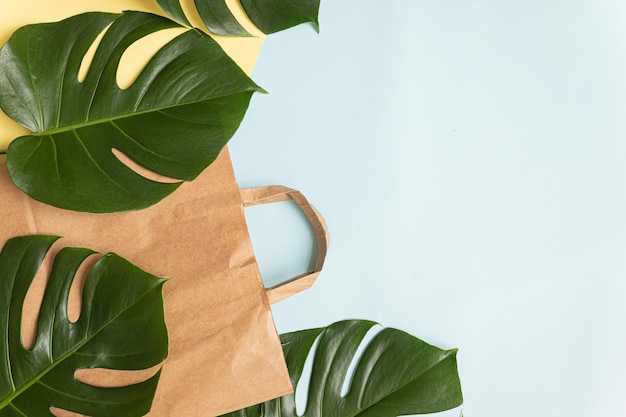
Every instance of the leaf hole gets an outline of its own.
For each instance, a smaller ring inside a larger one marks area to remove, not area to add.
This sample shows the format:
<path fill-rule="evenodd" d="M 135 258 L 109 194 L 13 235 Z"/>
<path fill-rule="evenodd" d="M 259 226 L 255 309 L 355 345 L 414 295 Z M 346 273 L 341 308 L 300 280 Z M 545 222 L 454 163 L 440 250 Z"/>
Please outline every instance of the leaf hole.
<path fill-rule="evenodd" d="M 49 274 L 52 268 L 54 257 L 58 251 L 53 246 L 45 257 L 30 286 L 26 294 L 22 308 L 21 337 L 22 344 L 25 349 L 30 350 L 34 347 L 37 329 L 37 323 L 41 308 L 42 303 L 49 278 Z"/>
<path fill-rule="evenodd" d="M 82 308 L 82 298 L 84 285 L 87 277 L 90 271 L 98 261 L 102 258 L 102 254 L 93 254 L 86 258 L 80 266 L 77 271 L 70 287 L 70 290 L 67 302 L 67 310 L 68 318 L 71 323 L 74 323 L 78 321 Z"/>
<path fill-rule="evenodd" d="M 156 182 L 167 183 L 179 183 L 180 180 L 169 177 L 164 176 L 153 171 L 139 164 L 133 160 L 121 151 L 117 149 L 113 148 L 112 152 L 116 158 L 130 169 L 136 173 L 146 178 Z"/>
<path fill-rule="evenodd" d="M 78 82 L 83 83 L 85 80 L 94 58 L 96 51 L 100 44 L 104 35 L 107 31 L 111 25 L 108 25 L 95 39 L 94 41 L 87 51 L 82 60 L 79 68 L 78 77 Z"/>
<path fill-rule="evenodd" d="M 259 29 L 245 12 L 240 0 L 225 0 L 226 4 L 229 9 L 233 14 L 241 25 L 253 36 L 264 36 L 264 33 Z"/>
<path fill-rule="evenodd" d="M 217 40 L 224 48 L 223 41 L 230 43 L 244 42 L 248 39 L 245 37 L 238 38 L 232 37 L 225 37 L 213 34 L 208 31 L 198 11 L 196 4 L 195 5 L 196 0 L 180 0 L 180 4 L 183 11 L 188 20 L 195 28 L 199 28 Z M 264 37 L 265 35 L 261 30 L 257 28 L 249 17 L 245 12 L 240 0 L 225 0 L 226 5 L 236 19 L 252 36 L 259 37 Z M 203 2 L 208 0 L 199 0 Z"/>
<path fill-rule="evenodd" d="M 198 12 L 197 8 L 195 4 L 195 0 L 180 0 L 179 3 L 185 15 L 189 21 L 193 26 L 197 28 L 204 29 L 205 27 L 203 21 L 200 16 Z"/>
<path fill-rule="evenodd" d="M 321 337 L 321 334 L 315 341 L 310 350 L 305 362 L 302 374 L 294 393 L 297 416 L 302 416 L 306 411 L 308 399 L 308 393 L 311 379 L 314 360 Z M 379 333 L 384 329 L 379 325 L 375 325 L 366 333 L 360 343 L 348 368 L 342 385 L 341 396 L 345 398 L 349 394 L 355 372 L 363 353 L 367 347 L 376 336 Z"/>
<path fill-rule="evenodd" d="M 316 339 L 311 348 L 305 362 L 301 377 L 294 392 L 296 407 L 296 412 L 298 416 L 302 416 L 305 413 L 308 401 L 308 394 L 315 354 L 317 350 L 321 337 L 321 335 Z"/>
<path fill-rule="evenodd" d="M 54 407 L 50 407 L 49 411 L 53 416 L 58 417 L 85 417 L 81 414 L 80 414 L 66 410 Z"/>
<path fill-rule="evenodd" d="M 75 372 L 75 378 L 79 381 L 95 387 L 114 388 L 123 387 L 138 384 L 147 380 L 153 376 L 161 369 L 162 365 L 160 364 L 149 368 L 140 370 L 123 370 L 99 368 L 87 369 L 82 369 Z"/>
<path fill-rule="evenodd" d="M 342 387 L 341 393 L 341 397 L 345 398 L 350 392 L 356 369 L 366 348 L 379 332 L 383 330 L 383 327 L 379 325 L 375 325 L 367 332 L 361 341 L 349 366 L 346 372 Z"/>
<path fill-rule="evenodd" d="M 120 89 L 128 89 L 137 79 L 149 62 L 162 47 L 176 37 L 188 30 L 185 28 L 172 28 L 161 30 L 147 35 L 131 44 L 122 54 L 116 75 L 116 80 Z"/>
<path fill-rule="evenodd" d="M 44 259 L 41 266 L 37 272 L 27 292 L 22 309 L 21 338 L 22 344 L 26 350 L 32 350 L 36 342 L 36 336 L 42 304 L 48 284 L 54 260 L 59 250 L 54 244 Z M 70 322 L 76 322 L 80 315 L 82 300 L 82 289 L 87 276 L 90 270 L 101 257 L 98 253 L 86 258 L 78 269 L 71 286 L 67 304 L 68 318 Z"/>

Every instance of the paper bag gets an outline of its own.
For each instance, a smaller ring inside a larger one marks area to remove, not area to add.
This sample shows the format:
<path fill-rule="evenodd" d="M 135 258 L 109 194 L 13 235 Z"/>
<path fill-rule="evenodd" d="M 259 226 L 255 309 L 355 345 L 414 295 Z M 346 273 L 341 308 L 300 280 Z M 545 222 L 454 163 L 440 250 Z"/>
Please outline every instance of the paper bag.
<path fill-rule="evenodd" d="M 91 248 L 101 252 L 115 252 L 149 272 L 170 277 L 164 288 L 165 311 L 170 340 L 170 353 L 164 365 L 150 417 L 210 417 L 286 394 L 292 390 L 266 293 L 262 283 L 244 218 L 242 198 L 250 205 L 293 198 L 302 206 L 314 225 L 320 247 L 315 271 L 269 291 L 275 301 L 309 286 L 319 272 L 325 254 L 327 237 L 323 220 L 297 191 L 281 187 L 265 187 L 240 191 L 236 183 L 227 149 L 215 162 L 193 182 L 184 184 L 173 194 L 155 206 L 141 211 L 117 214 L 97 215 L 61 210 L 32 200 L 11 184 L 4 163 L 0 165 L 0 210 L 3 226 L 0 230 L 0 243 L 19 235 L 44 233 L 64 236 L 53 248 L 50 255 L 63 246 L 78 246 Z M 45 283 L 45 274 L 38 274 L 28 297 L 23 331 L 25 343 L 30 343 Z M 120 385 L 120 371 L 109 371 L 94 378 L 101 385 Z M 45 267 L 50 267 L 51 256 L 47 256 Z M 54 411 L 59 416 L 75 415 Z M 130 379 L 139 378 L 135 372 Z"/>
<path fill-rule="evenodd" d="M 286 298 L 296 293 L 307 289 L 311 287 L 321 272 L 325 260 L 329 239 L 328 229 L 324 219 L 321 215 L 308 201 L 299 191 L 283 186 L 275 185 L 262 187 L 244 189 L 240 190 L 242 201 L 244 207 L 292 200 L 301 208 L 308 219 L 313 229 L 317 243 L 317 254 L 315 263 L 312 271 L 285 281 L 279 285 L 267 289 L 268 298 L 271 304 Z"/>
<path fill-rule="evenodd" d="M 151 273 L 170 277 L 163 290 L 170 343 L 170 354 L 164 365 L 151 417 L 210 417 L 289 393 L 291 388 L 268 300 L 276 301 L 309 286 L 318 274 L 326 248 L 327 237 L 322 219 L 297 191 L 280 187 L 265 187 L 239 192 L 227 150 L 211 166 L 193 182 L 184 184 L 173 194 L 155 206 L 138 212 L 104 215 L 77 213 L 61 210 L 36 202 L 19 191 L 9 181 L 5 163 L 0 163 L 0 214 L 2 219 L 0 245 L 13 236 L 40 233 L 64 236 L 53 248 L 28 294 L 23 327 L 25 345 L 32 342 L 39 306 L 45 286 L 46 268 L 50 268 L 51 256 L 62 246 L 81 246 L 104 252 L 115 252 Z M 244 219 L 242 197 L 248 205 L 294 198 L 314 224 L 320 248 L 315 271 L 269 291 L 267 296 L 262 284 Z M 24 24 L 58 20 L 81 12 L 96 10 L 118 12 L 125 9 L 143 10 L 160 13 L 159 5 L 138 0 L 71 0 L 19 2 L 0 0 L 0 44 L 4 43 L 13 31 Z M 240 39 L 219 38 L 220 43 L 247 73 L 251 73 L 264 36 Z M 0 148 L 5 149 L 11 139 L 28 132 L 0 113 Z M 132 53 L 125 69 L 121 68 L 118 76 L 130 80 L 152 53 L 143 45 L 136 63 Z M 100 371 L 97 375 L 85 374 L 80 377 L 105 385 L 120 385 L 124 379 L 119 371 L 110 373 Z M 128 383 L 144 377 L 134 372 L 129 377 Z M 55 411 L 58 416 L 77 416 L 73 412 Z M 71 309 L 76 314 L 78 300 L 74 299 Z M 202 25 L 198 17 L 192 22 Z"/>

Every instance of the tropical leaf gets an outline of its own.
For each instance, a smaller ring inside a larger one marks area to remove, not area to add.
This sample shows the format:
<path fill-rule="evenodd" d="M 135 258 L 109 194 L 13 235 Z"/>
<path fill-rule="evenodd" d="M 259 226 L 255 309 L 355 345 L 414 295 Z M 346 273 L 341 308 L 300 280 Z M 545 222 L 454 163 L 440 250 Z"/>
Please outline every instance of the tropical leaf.
<path fill-rule="evenodd" d="M 292 384 L 296 390 L 304 370 L 304 364 L 316 340 L 319 340 L 315 353 L 310 381 L 303 382 L 309 386 L 307 405 L 303 414 L 299 415 L 296 410 L 295 393 L 268 402 L 224 415 L 226 417 L 392 417 L 404 415 L 433 413 L 450 409 L 462 405 L 462 394 L 456 366 L 456 350 L 441 350 L 397 329 L 386 328 L 379 332 L 366 347 L 358 362 L 347 394 L 342 396 L 342 390 L 348 371 L 360 344 L 367 333 L 377 323 L 360 320 L 337 322 L 329 327 L 306 330 L 280 335 Z"/>
<path fill-rule="evenodd" d="M 167 355 L 167 339 L 161 291 L 165 279 L 148 274 L 116 255 L 108 254 L 101 258 L 90 271 L 84 284 L 81 316 L 75 323 L 69 321 L 67 308 L 69 292 L 78 268 L 93 251 L 80 248 L 63 248 L 56 255 L 40 310 L 34 347 L 31 351 L 25 349 L 21 341 L 22 311 L 26 294 L 44 257 L 57 238 L 52 236 L 26 236 L 9 240 L 0 254 L 0 417 L 54 417 L 48 409 L 56 407 L 91 416 L 112 417 L 143 416 L 149 411 L 159 377 L 159 373 L 143 382 L 125 387 L 105 388 L 86 384 L 75 379 L 75 371 L 86 368 L 105 368 L 123 370 L 145 369 L 159 364 Z"/>
<path fill-rule="evenodd" d="M 257 27 L 266 34 L 274 33 L 303 23 L 311 23 L 317 32 L 319 32 L 318 14 L 320 5 L 320 0 L 241 0 L 241 4 L 248 15 Z"/>
<path fill-rule="evenodd" d="M 7 115 L 35 133 L 15 139 L 7 150 L 7 164 L 10 176 L 15 185 L 35 199 L 61 208 L 92 212 L 115 212 L 141 209 L 156 203 L 176 189 L 181 182 L 169 183 L 157 182 L 140 175 L 120 161 L 111 150 L 116 149 L 140 165 L 156 173 L 179 180 L 192 180 L 215 159 L 239 126 L 253 93 L 260 90 L 210 37 L 198 30 L 185 31 L 158 51 L 129 88 L 121 90 L 115 78 L 122 54 L 131 44 L 147 35 L 163 29 L 181 26 L 165 18 L 143 12 L 127 12 L 121 15 L 102 13 L 87 13 L 54 23 L 28 25 L 16 31 L 0 51 L 0 106 Z M 79 70 L 85 54 L 100 33 L 106 29 L 84 81 L 79 83 Z"/>
<path fill-rule="evenodd" d="M 239 37 L 252 35 L 241 25 L 232 13 L 224 0 L 194 0 L 194 4 L 203 22 L 209 31 L 217 35 Z M 176 20 L 188 26 L 192 26 L 187 18 L 182 8 L 179 0 L 156 0 L 160 7 L 170 16 Z"/>
<path fill-rule="evenodd" d="M 274 33 L 304 23 L 311 23 L 317 32 L 319 30 L 318 13 L 321 0 L 241 0 L 241 4 L 248 16 L 257 27 L 266 34 Z M 240 24 L 230 10 L 225 0 L 194 0 L 195 7 L 207 28 L 214 34 L 225 36 L 250 36 L 249 32 Z M 156 0 L 163 10 L 173 18 L 186 25 L 190 25 L 179 0 Z"/>

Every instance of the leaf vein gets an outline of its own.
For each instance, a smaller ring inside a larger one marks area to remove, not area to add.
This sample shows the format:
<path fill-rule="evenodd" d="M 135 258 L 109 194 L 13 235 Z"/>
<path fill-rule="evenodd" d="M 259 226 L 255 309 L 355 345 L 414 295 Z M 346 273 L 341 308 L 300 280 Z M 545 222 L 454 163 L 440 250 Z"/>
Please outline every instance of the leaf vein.
<path fill-rule="evenodd" d="M 15 405 L 13 403 L 9 403 L 9 406 L 16 411 L 21 415 L 25 417 L 29 417 L 24 412 Z"/>
<path fill-rule="evenodd" d="M 75 399 L 85 401 L 85 398 L 77 396 L 78 395 L 73 395 L 70 393 L 59 390 L 47 384 L 46 384 L 40 380 L 39 380 L 35 382 L 43 386 L 47 389 L 54 392 L 62 395 L 66 397 Z M 105 401 L 99 400 L 101 401 L 97 401 L 98 403 L 109 404 L 124 404 L 124 402 L 118 401 Z M 90 400 L 90 401 L 95 402 L 94 400 Z"/>
<path fill-rule="evenodd" d="M 354 416 L 356 416 L 360 413 L 377 405 L 385 399 L 406 387 L 408 385 L 414 382 L 417 378 L 415 378 L 410 380 L 398 387 L 394 391 L 390 392 L 376 402 L 365 406 L 359 409 Z M 449 350 L 451 351 L 446 351 L 442 354 L 444 358 L 442 358 L 424 370 L 418 377 L 419 378 L 437 366 L 442 362 L 449 357 L 453 350 Z"/>
<path fill-rule="evenodd" d="M 115 186 L 124 191 L 128 191 L 123 187 L 124 186 L 112 178 L 110 174 L 106 172 L 93 156 L 78 134 L 77 130 L 72 130 L 78 142 L 85 151 L 88 158 L 106 178 L 110 180 Z"/>
<path fill-rule="evenodd" d="M 39 114 L 39 124 L 40 124 L 39 128 L 43 128 L 44 123 L 43 116 L 43 111 L 38 93 L 38 91 L 35 87 L 33 77 L 33 73 L 31 69 L 31 61 L 30 57 L 31 47 L 30 45 L 33 38 L 29 38 L 27 48 L 27 53 L 26 62 L 27 62 L 29 78 L 32 90 L 34 94 L 35 98 L 35 102 L 37 106 Z"/>
<path fill-rule="evenodd" d="M 55 123 L 55 127 L 59 127 L 61 115 L 62 99 L 64 90 L 65 80 L 65 75 L 67 71 L 67 60 L 66 63 L 63 67 L 59 82 L 59 91 L 57 103 L 57 115 Z"/>
<path fill-rule="evenodd" d="M 39 132 L 39 134 L 51 135 L 54 134 L 79 129 L 83 127 L 105 123 L 114 120 L 130 118 L 145 114 L 158 112 L 158 111 L 204 103 L 205 102 L 248 92 L 263 91 L 251 85 L 250 87 L 239 91 L 203 99 L 179 103 L 173 103 L 168 105 L 156 107 L 144 110 L 110 116 L 92 120 L 87 120 L 82 123 L 76 123 L 54 129 L 50 129 L 45 131 Z"/>

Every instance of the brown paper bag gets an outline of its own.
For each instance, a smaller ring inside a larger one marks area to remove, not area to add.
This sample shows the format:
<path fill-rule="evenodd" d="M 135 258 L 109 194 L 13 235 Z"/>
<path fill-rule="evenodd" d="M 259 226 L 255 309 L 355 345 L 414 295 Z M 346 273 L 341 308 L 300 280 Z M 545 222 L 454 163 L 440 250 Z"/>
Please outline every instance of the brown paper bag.
<path fill-rule="evenodd" d="M 275 185 L 255 188 L 244 189 L 240 190 L 243 206 L 246 207 L 263 204 L 292 200 L 297 203 L 308 219 L 316 236 L 317 246 L 318 251 L 313 271 L 307 273 L 286 281 L 279 285 L 267 289 L 268 298 L 271 304 L 286 298 L 296 293 L 307 289 L 311 287 L 321 272 L 325 259 L 329 238 L 328 229 L 324 219 L 321 215 L 308 201 L 299 191 L 287 187 Z"/>
<path fill-rule="evenodd" d="M 63 236 L 48 256 L 27 297 L 22 333 L 26 345 L 32 343 L 39 305 L 45 286 L 45 277 L 56 248 L 64 246 L 83 246 L 103 252 L 115 252 L 150 272 L 171 277 L 164 287 L 165 310 L 170 340 L 170 355 L 164 363 L 151 417 L 210 417 L 283 395 L 292 391 L 272 317 L 268 298 L 274 302 L 310 286 L 319 272 L 326 249 L 327 236 L 323 220 L 297 191 L 282 187 L 264 187 L 239 191 L 227 150 L 194 182 L 184 184 L 173 194 L 155 206 L 139 212 L 108 215 L 95 215 L 64 211 L 33 201 L 10 184 L 4 163 L 0 163 L 1 216 L 0 245 L 13 236 L 40 233 Z M 318 238 L 319 252 L 315 270 L 284 285 L 264 291 L 243 215 L 243 206 L 286 200 L 293 199 L 301 206 L 313 224 Z M 58 20 L 85 11 L 98 10 L 116 12 L 126 9 L 143 10 L 160 13 L 159 5 L 138 0 L 61 0 L 53 2 L 36 0 L 25 3 L 0 0 L 0 43 L 4 43 L 13 31 L 24 24 Z M 219 42 L 247 73 L 251 72 L 264 37 L 252 28 L 257 37 L 241 39 L 220 38 Z M 131 79 L 161 41 L 153 38 L 149 45 L 143 45 L 122 64 L 118 76 L 122 81 Z M 79 375 L 84 380 L 104 385 L 117 385 L 142 379 L 143 373 L 98 372 Z M 5 148 L 11 139 L 29 132 L 0 113 L 0 148 Z M 71 314 L 78 314 L 78 300 L 72 299 L 70 307 Z M 74 416 L 78 414 L 54 410 L 57 416 Z M 235 14 L 246 21 L 236 1 Z M 199 18 L 195 18 L 194 25 L 202 27 Z"/>
<path fill-rule="evenodd" d="M 292 390 L 266 293 L 262 283 L 244 218 L 243 206 L 292 199 L 301 206 L 311 221 L 318 237 L 319 252 L 315 270 L 284 285 L 268 290 L 269 297 L 276 301 L 310 286 L 321 268 L 326 251 L 327 231 L 322 218 L 299 192 L 283 187 L 264 187 L 240 191 L 236 183 L 229 156 L 226 149 L 215 162 L 193 182 L 184 184 L 173 194 L 155 206 L 138 212 L 98 215 L 61 210 L 32 200 L 11 184 L 4 163 L 0 164 L 0 211 L 4 225 L 0 230 L 0 244 L 15 236 L 29 234 L 50 234 L 63 236 L 53 248 L 41 270 L 49 268 L 52 255 L 62 246 L 78 246 L 91 248 L 101 252 L 115 252 L 149 272 L 170 277 L 164 288 L 165 311 L 170 341 L 170 353 L 164 365 L 150 417 L 207 417 L 217 415 L 283 395 Z M 32 343 L 34 328 L 45 285 L 45 273 L 39 273 L 26 300 L 23 334 L 25 344 Z M 99 372 L 96 376 L 83 375 L 84 380 L 108 386 L 121 384 L 124 379 L 118 371 Z M 133 371 L 128 382 L 147 377 Z M 77 415 L 54 410 L 58 416 Z M 75 299 L 71 308 L 77 310 Z"/>

